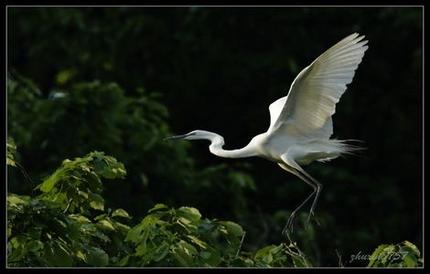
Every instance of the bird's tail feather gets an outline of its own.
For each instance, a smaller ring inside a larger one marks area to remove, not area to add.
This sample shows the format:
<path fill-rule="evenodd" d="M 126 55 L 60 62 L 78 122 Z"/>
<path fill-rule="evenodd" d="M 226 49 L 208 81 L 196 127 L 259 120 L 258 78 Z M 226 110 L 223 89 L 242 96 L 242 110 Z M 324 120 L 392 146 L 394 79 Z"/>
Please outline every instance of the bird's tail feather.
<path fill-rule="evenodd" d="M 331 139 L 333 140 L 329 140 L 336 146 L 338 150 L 340 155 L 346 154 L 353 155 L 358 155 L 358 152 L 361 151 L 366 150 L 367 148 L 361 145 L 350 144 L 353 142 L 364 143 L 364 141 L 355 139 L 347 139 L 343 140 Z"/>
<path fill-rule="evenodd" d="M 348 155 L 352 155 L 357 156 L 359 152 L 366 149 L 366 148 L 360 145 L 351 144 L 351 142 L 355 142 L 364 143 L 364 142 L 360 140 L 350 139 L 342 140 L 334 139 L 330 139 L 323 142 L 322 145 L 324 149 L 323 151 L 326 151 L 325 157 L 320 158 L 316 161 L 323 162 L 327 162 L 342 156 Z"/>

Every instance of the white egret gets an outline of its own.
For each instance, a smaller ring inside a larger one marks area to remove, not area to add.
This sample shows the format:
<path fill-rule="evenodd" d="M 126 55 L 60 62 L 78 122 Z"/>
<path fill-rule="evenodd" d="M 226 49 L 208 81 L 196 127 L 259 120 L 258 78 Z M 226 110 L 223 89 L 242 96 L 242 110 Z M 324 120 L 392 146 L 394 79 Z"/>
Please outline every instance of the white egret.
<path fill-rule="evenodd" d="M 312 187 L 313 191 L 292 213 L 282 233 L 288 232 L 293 226 L 293 221 L 297 212 L 311 197 L 315 195 L 309 214 L 309 218 L 314 215 L 315 208 L 322 186 L 318 181 L 311 176 L 301 167 L 315 161 L 325 162 L 336 158 L 343 154 L 352 154 L 352 152 L 361 148 L 347 143 L 348 140 L 329 139 L 333 135 L 332 116 L 335 112 L 335 106 L 346 89 L 346 85 L 351 83 L 356 70 L 362 59 L 367 48 L 367 40 L 363 40 L 364 36 L 355 33 L 346 37 L 326 51 L 300 72 L 291 84 L 288 95 L 277 100 L 269 106 L 270 118 L 270 125 L 267 131 L 254 137 L 244 148 L 232 150 L 223 150 L 224 138 L 218 134 L 202 130 L 195 130 L 183 135 L 169 137 L 168 139 L 207 140 L 211 142 L 209 149 L 215 156 L 230 158 L 238 158 L 258 156 L 277 163 L 281 168 L 295 175 Z"/>

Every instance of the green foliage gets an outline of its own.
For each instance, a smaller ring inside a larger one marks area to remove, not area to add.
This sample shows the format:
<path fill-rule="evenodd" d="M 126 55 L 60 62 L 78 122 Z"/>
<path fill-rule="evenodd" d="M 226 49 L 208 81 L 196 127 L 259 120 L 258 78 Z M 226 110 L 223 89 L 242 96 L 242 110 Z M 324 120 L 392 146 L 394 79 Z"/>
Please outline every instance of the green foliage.
<path fill-rule="evenodd" d="M 9 166 L 16 166 L 15 157 L 16 150 L 16 146 L 14 141 L 13 138 L 9 137 L 8 138 L 6 145 L 7 150 L 6 159 L 6 164 Z"/>
<path fill-rule="evenodd" d="M 170 208 L 163 204 L 157 204 L 142 221 L 139 225 L 132 228 L 128 234 L 126 240 L 130 241 L 136 246 L 135 253 L 127 257 L 125 262 L 141 266 L 167 266 L 240 267 L 307 267 L 311 265 L 295 244 L 274 246 L 265 247 L 253 253 L 247 252 L 241 250 L 245 236 L 245 232 L 240 225 L 230 221 L 225 221 L 202 219 L 200 213 L 197 209 L 188 207 Z"/>
<path fill-rule="evenodd" d="M 45 199 L 54 201 L 61 205 L 64 210 L 71 213 L 77 212 L 82 213 L 86 212 L 91 208 L 97 210 L 104 211 L 104 199 L 100 195 L 102 191 L 102 185 L 101 178 L 111 179 L 122 178 L 127 174 L 123 164 L 116 161 L 113 157 L 105 156 L 103 152 L 93 152 L 82 158 L 77 158 L 72 161 L 68 160 L 64 160 L 61 167 L 55 171 L 52 175 L 45 179 L 43 183 L 36 187 L 45 193 L 41 197 Z"/>
<path fill-rule="evenodd" d="M 419 250 L 415 245 L 408 241 L 403 241 L 402 243 L 389 245 L 387 244 L 380 245 L 372 254 L 369 261 L 368 267 L 423 267 L 423 259 Z"/>
<path fill-rule="evenodd" d="M 72 160 L 64 160 L 62 166 L 36 187 L 43 192 L 35 197 L 17 195 L 9 192 L 7 200 L 8 220 L 8 265 L 13 266 L 105 266 L 116 262 L 128 252 L 127 246 L 122 242 L 127 233 L 130 227 L 122 222 L 130 218 L 127 212 L 122 209 L 113 210 L 104 208 L 104 200 L 101 195 L 103 188 L 102 179 L 108 179 L 123 178 L 126 174 L 123 164 L 116 161 L 113 157 L 107 156 L 100 152 L 93 152 L 83 157 Z M 93 214 L 101 211 L 103 214 L 97 215 Z M 89 209 L 94 209 L 92 213 Z"/>
<path fill-rule="evenodd" d="M 57 203 L 36 197 L 20 196 L 10 193 L 7 200 L 8 210 L 8 265 L 15 266 L 104 266 L 118 259 L 118 256 L 123 256 L 127 249 L 123 246 L 122 241 L 127 232 L 129 227 L 107 215 L 93 218 L 79 214 L 65 214 Z"/>
<path fill-rule="evenodd" d="M 295 243 L 291 243 L 288 245 L 284 243 L 277 246 L 273 245 L 268 246 L 257 251 L 254 257 L 256 267 L 309 267 L 312 265 L 308 261 L 305 256 Z"/>
<path fill-rule="evenodd" d="M 255 255 L 241 250 L 246 233 L 239 224 L 229 221 L 203 219 L 197 208 L 189 207 L 170 208 L 163 204 L 156 204 L 138 224 L 132 228 L 121 222 L 132 218 L 124 209 L 105 209 L 102 194 L 103 188 L 102 179 L 124 178 L 126 173 L 123 164 L 101 152 L 92 152 L 83 157 L 72 160 L 64 160 L 62 166 L 35 188 L 43 192 L 35 197 L 18 195 L 10 193 L 7 200 L 8 212 L 8 265 L 13 266 L 108 266 L 204 266 L 208 267 L 227 266 L 250 266 L 265 267 L 288 266 L 310 266 L 296 246 L 269 246 L 257 251 Z M 95 216 L 96 211 L 103 213 Z M 240 176 L 238 173 L 231 176 Z"/>
<path fill-rule="evenodd" d="M 124 178 L 126 173 L 123 164 L 101 152 L 92 152 L 83 157 L 72 160 L 64 160 L 62 166 L 35 188 L 43 193 L 33 197 L 10 193 L 7 198 L 8 218 L 8 266 L 15 266 L 193 266 L 255 266 L 264 267 L 293 265 L 298 266 L 309 266 L 299 250 L 295 254 L 289 247 L 282 245 L 278 248 L 271 245 L 256 252 L 254 258 L 248 253 L 241 251 L 245 233 L 241 226 L 233 222 L 204 219 L 196 208 L 188 207 L 170 208 L 163 204 L 156 204 L 142 220 L 139 224 L 131 228 L 122 222 L 133 218 L 123 209 L 105 209 L 102 193 L 103 189 L 102 179 Z"/>
<path fill-rule="evenodd" d="M 200 212 L 197 209 L 189 207 L 181 207 L 177 209 L 170 209 L 166 206 L 162 204 L 157 204 L 142 221 L 140 224 L 132 228 L 128 233 L 127 240 L 132 242 L 136 246 L 135 253 L 131 255 L 130 260 L 135 261 L 138 265 L 147 266 L 213 266 L 228 265 L 230 260 L 236 256 L 240 249 L 241 239 L 244 235 L 244 232 L 240 226 L 234 223 L 218 221 L 202 220 Z"/>

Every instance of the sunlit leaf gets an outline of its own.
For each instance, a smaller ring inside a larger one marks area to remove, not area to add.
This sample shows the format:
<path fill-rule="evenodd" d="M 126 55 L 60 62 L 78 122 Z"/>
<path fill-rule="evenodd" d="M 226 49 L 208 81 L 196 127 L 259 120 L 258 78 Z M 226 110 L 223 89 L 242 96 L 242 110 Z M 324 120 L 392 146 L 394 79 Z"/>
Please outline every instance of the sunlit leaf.
<path fill-rule="evenodd" d="M 220 221 L 219 223 L 225 226 L 226 228 L 226 233 L 237 237 L 241 237 L 244 233 L 244 232 L 241 226 L 233 222 L 229 221 Z"/>
<path fill-rule="evenodd" d="M 123 209 L 117 209 L 112 213 L 112 217 L 121 217 L 129 219 L 132 217 Z"/>
<path fill-rule="evenodd" d="M 90 205 L 93 209 L 100 210 L 104 211 L 104 201 L 103 197 L 98 194 L 90 193 L 89 192 Z"/>
<path fill-rule="evenodd" d="M 150 213 L 154 212 L 155 211 L 166 209 L 167 209 L 169 208 L 165 205 L 163 204 L 156 204 L 153 208 L 148 211 Z"/>
<path fill-rule="evenodd" d="M 109 221 L 105 219 L 98 221 L 98 226 L 103 229 L 106 230 L 110 231 L 114 231 L 115 229 L 110 221 Z"/>

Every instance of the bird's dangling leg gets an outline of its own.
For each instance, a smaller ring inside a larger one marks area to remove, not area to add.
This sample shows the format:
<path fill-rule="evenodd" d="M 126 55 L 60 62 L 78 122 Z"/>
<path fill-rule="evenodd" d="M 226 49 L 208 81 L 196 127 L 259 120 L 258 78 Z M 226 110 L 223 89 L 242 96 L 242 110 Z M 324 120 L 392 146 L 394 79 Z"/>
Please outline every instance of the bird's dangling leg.
<path fill-rule="evenodd" d="M 307 222 L 309 225 L 311 217 L 314 217 L 314 219 L 319 226 L 321 226 L 321 225 L 315 217 L 314 215 L 315 208 L 319 197 L 319 195 L 322 189 L 322 184 L 320 183 L 310 175 L 299 165 L 286 153 L 286 154 L 281 155 L 281 159 L 284 161 L 285 165 L 288 168 L 285 170 L 289 171 L 294 174 L 298 177 L 300 178 L 308 184 L 309 184 L 316 188 L 316 194 L 309 213 Z M 293 172 L 289 170 L 293 170 L 295 172 Z"/>
<path fill-rule="evenodd" d="M 311 186 L 313 189 L 312 193 L 293 211 L 288 219 L 286 224 L 282 232 L 283 235 L 288 237 L 289 239 L 289 232 L 293 233 L 294 225 L 294 221 L 297 213 L 308 201 L 316 192 L 317 191 L 317 187 L 313 184 L 313 182 L 309 180 L 299 172 L 295 169 L 291 167 L 286 164 L 280 163 L 279 165 L 285 170 L 295 175 Z"/>
<path fill-rule="evenodd" d="M 319 195 L 323 187 L 321 183 L 320 183 L 305 171 L 302 168 L 301 173 L 304 175 L 313 182 L 316 187 L 316 194 L 309 213 L 307 222 L 309 224 L 311 216 L 314 217 L 315 220 L 318 225 L 321 226 L 317 219 L 314 215 L 315 208 L 319 197 Z"/>

